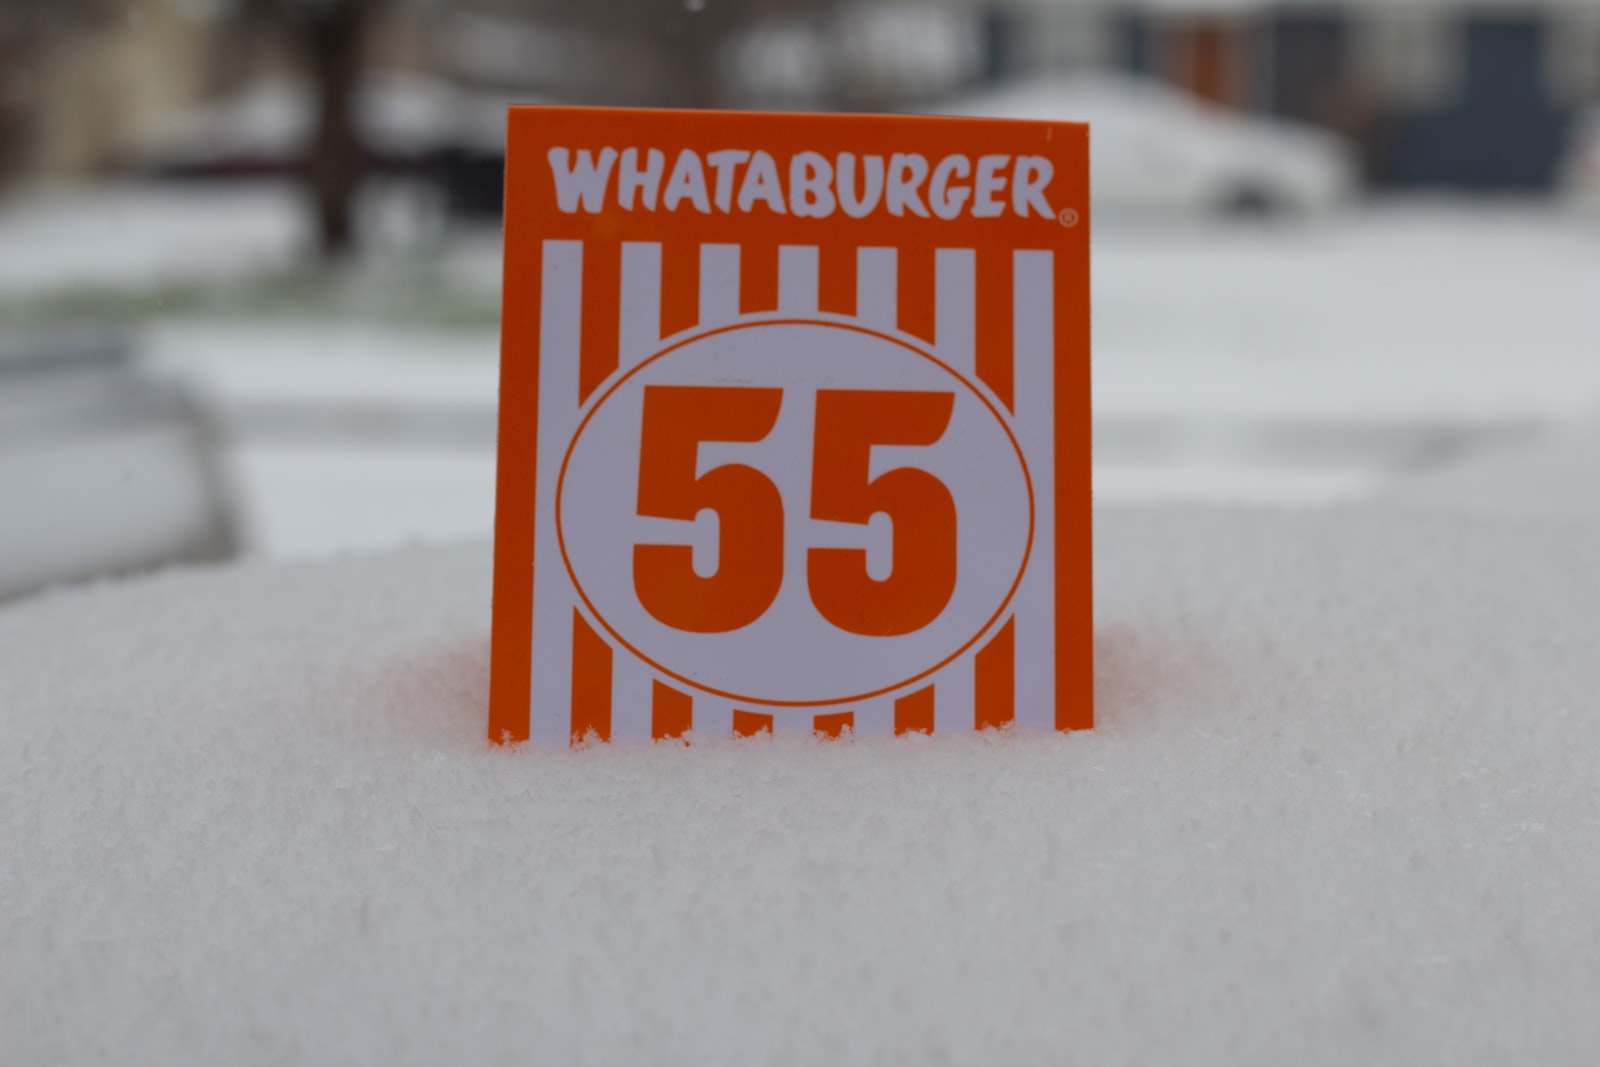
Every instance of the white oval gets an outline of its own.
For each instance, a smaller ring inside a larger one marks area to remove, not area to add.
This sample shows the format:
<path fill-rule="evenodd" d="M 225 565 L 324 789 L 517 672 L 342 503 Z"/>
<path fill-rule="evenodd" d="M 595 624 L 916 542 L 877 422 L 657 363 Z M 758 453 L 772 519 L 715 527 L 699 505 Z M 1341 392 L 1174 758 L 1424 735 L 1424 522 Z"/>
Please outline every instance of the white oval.
<path fill-rule="evenodd" d="M 1026 463 L 998 410 L 978 389 L 910 341 L 836 322 L 791 320 L 753 322 L 707 331 L 647 359 L 608 390 L 579 427 L 562 468 L 557 494 L 557 523 L 564 559 L 580 594 L 609 635 L 669 677 L 718 696 L 754 705 L 825 705 L 868 699 L 917 682 L 975 643 L 1008 603 L 1029 556 L 1033 518 Z M 727 463 L 755 466 L 779 487 L 785 506 L 784 580 L 773 606 L 743 629 L 719 634 L 690 633 L 669 628 L 645 611 L 633 590 L 632 549 L 638 543 L 695 544 L 697 566 L 713 572 L 717 522 L 707 513 L 694 523 L 640 517 L 636 512 L 644 387 L 655 384 L 783 388 L 784 400 L 774 430 L 760 443 L 703 442 L 699 448 L 696 476 Z M 866 637 L 834 628 L 810 601 L 805 572 L 808 547 L 866 547 L 869 573 L 880 578 L 888 561 L 890 524 L 875 516 L 870 526 L 809 519 L 815 393 L 819 389 L 949 391 L 955 398 L 950 424 L 940 441 L 928 447 L 878 446 L 872 449 L 870 478 L 902 466 L 925 469 L 946 484 L 957 506 L 958 575 L 951 598 L 940 618 L 912 634 Z"/>

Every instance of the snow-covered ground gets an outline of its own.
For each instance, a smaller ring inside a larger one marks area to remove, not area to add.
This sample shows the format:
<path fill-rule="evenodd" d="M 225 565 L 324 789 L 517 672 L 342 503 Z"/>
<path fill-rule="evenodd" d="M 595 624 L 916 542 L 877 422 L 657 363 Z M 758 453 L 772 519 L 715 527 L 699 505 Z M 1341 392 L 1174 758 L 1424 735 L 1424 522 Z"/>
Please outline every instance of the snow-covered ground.
<path fill-rule="evenodd" d="M 0 294 L 11 297 L 48 295 L 83 288 L 136 288 L 184 281 L 215 280 L 288 265 L 305 251 L 310 239 L 304 223 L 305 206 L 292 188 L 275 184 L 237 185 L 140 185 L 42 190 L 5 204 L 0 213 Z"/>
<path fill-rule="evenodd" d="M 1543 213 L 1429 207 L 1367 213 L 1333 228 L 1102 232 L 1097 241 L 1096 730 L 1078 735 L 946 736 L 833 744 L 787 739 L 566 752 L 492 750 L 485 741 L 490 553 L 484 539 L 332 560 L 263 560 L 52 592 L 0 608 L 0 1057 L 8 1063 L 792 1063 L 1592 1064 L 1600 1035 L 1600 735 L 1594 605 L 1600 604 L 1600 431 L 1595 299 L 1600 236 Z M 149 362 L 209 396 L 223 420 L 259 553 L 301 555 L 484 533 L 491 513 L 494 335 L 317 318 L 167 318 L 145 334 Z M 492 250 L 476 249 L 459 268 L 492 286 Z M 0 217 L 0 277 L 24 260 Z M 1337 506 L 1251 509 L 1240 498 Z"/>
<path fill-rule="evenodd" d="M 1600 520 L 1600 423 L 1592 422 L 1557 428 L 1537 437 L 1502 448 L 1487 450 L 1473 458 L 1391 486 L 1388 491 L 1393 502 L 1401 506 L 1454 511 L 1472 515 L 1506 515 L 1532 519 L 1577 518 Z"/>
<path fill-rule="evenodd" d="M 226 430 L 228 468 L 232 471 L 245 540 L 252 552 L 275 556 L 316 554 L 488 534 L 492 527 L 499 348 L 494 334 L 417 330 L 367 324 L 301 322 L 268 324 L 223 322 L 173 323 L 152 328 L 145 347 L 152 367 L 187 382 L 209 402 Z"/>
<path fill-rule="evenodd" d="M 1097 727 L 1091 734 L 619 747 L 582 753 L 491 750 L 482 737 L 487 680 L 489 551 L 485 544 L 316 563 L 256 563 L 59 593 L 0 611 L 0 956 L 0 1005 L 9 1063 L 513 1062 L 718 1064 L 789 1063 L 1590 1064 L 1600 1038 L 1600 725 L 1593 611 L 1600 598 L 1600 527 L 1591 520 L 1527 521 L 1373 505 L 1325 511 L 1103 509 L 1097 532 Z"/>

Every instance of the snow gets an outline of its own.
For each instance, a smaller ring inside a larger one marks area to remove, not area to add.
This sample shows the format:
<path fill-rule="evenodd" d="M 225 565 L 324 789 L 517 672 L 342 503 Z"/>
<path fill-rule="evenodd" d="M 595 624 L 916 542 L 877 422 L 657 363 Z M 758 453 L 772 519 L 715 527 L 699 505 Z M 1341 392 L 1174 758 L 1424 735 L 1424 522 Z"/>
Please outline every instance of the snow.
<path fill-rule="evenodd" d="M 1405 422 L 1438 421 L 1484 424 L 1581 417 L 1600 409 L 1600 362 L 1593 358 L 1600 335 L 1595 296 L 1600 267 L 1600 223 L 1528 205 L 1403 201 L 1373 205 L 1327 225 L 1164 228 L 1100 227 L 1094 248 L 1095 411 L 1110 416 Z"/>
<path fill-rule="evenodd" d="M 244 564 L 78 588 L 0 607 L 0 1024 L 7 1064 L 362 1062 L 741 1063 L 1589 1063 L 1600 1036 L 1600 724 L 1592 622 L 1600 594 L 1600 384 L 1593 283 L 1600 228 L 1546 211 L 1434 203 L 1372 206 L 1320 226 L 1096 228 L 1097 729 L 1090 734 L 813 743 L 785 740 L 567 752 L 491 750 L 484 742 L 497 343 L 492 332 L 287 316 L 271 321 L 158 317 L 144 328 L 145 363 L 196 390 L 219 416 L 253 557 Z M 300 206 L 285 188 L 145 188 L 22 201 L 0 212 L 0 301 L 12 307 L 96 287 L 128 292 L 285 270 L 303 251 Z M 499 248 L 490 240 L 447 250 L 449 276 L 489 294 L 499 287 Z M 1233 502 L 1210 508 L 1115 504 L 1179 499 Z M 463 546 L 366 549 L 477 537 Z"/>
<path fill-rule="evenodd" d="M 484 535 L 492 525 L 495 482 L 494 460 L 481 451 L 323 440 L 308 443 L 240 441 L 230 452 L 230 470 L 238 485 L 241 534 L 253 553 L 275 557 L 319 556 L 411 544 L 437 543 Z"/>
<path fill-rule="evenodd" d="M 786 1063 L 1589 1063 L 1600 1039 L 1600 719 L 1591 713 L 1600 675 L 1592 639 L 1600 582 L 1596 524 L 1576 516 L 1517 519 L 1385 504 L 1315 511 L 1153 508 L 1102 510 L 1097 527 L 1097 728 L 1091 733 L 822 743 L 790 740 L 568 751 L 493 750 L 484 742 L 490 554 L 482 543 L 321 562 L 247 564 L 51 594 L 0 611 L 0 1005 L 9 1062 L 315 1062 Z"/>
<path fill-rule="evenodd" d="M 1098 461 L 1094 473 L 1094 498 L 1101 503 L 1148 503 L 1158 501 L 1178 501 L 1196 503 L 1245 503 L 1266 506 L 1313 506 L 1361 499 L 1386 486 L 1391 477 L 1381 470 L 1341 464 L 1325 469 L 1279 466 L 1245 460 L 1209 460 L 1203 457 L 1186 457 L 1159 463 Z"/>
<path fill-rule="evenodd" d="M 1532 519 L 1600 518 L 1600 423 L 1579 423 L 1485 454 L 1400 485 L 1390 492 L 1395 504 L 1445 512 L 1510 516 Z"/>
<path fill-rule="evenodd" d="M 0 201 L 0 312 L 7 303 L 26 309 L 28 301 L 70 297 L 142 296 L 158 302 L 168 296 L 217 294 L 230 285 L 245 289 L 264 280 L 293 280 L 305 269 L 314 241 L 303 190 L 289 179 L 242 179 L 223 182 L 179 181 L 126 182 L 38 189 Z M 397 177 L 372 179 L 358 201 L 358 215 L 370 253 L 368 267 L 385 268 L 396 250 L 426 257 L 439 227 L 439 197 L 421 182 Z"/>
<path fill-rule="evenodd" d="M 399 329 L 367 323 L 232 323 L 199 321 L 158 325 L 148 332 L 147 365 L 189 385 L 228 430 L 227 467 L 234 481 L 242 538 L 252 553 L 279 556 L 317 555 L 488 535 L 493 525 L 498 343 L 491 333 Z"/>
<path fill-rule="evenodd" d="M 38 296 L 78 288 L 124 289 L 175 282 L 234 278 L 259 270 L 280 269 L 298 260 L 309 243 L 300 196 L 292 186 L 279 183 L 242 183 L 238 185 L 132 185 L 51 190 L 13 201 L 0 214 L 0 294 L 12 297 Z"/>
<path fill-rule="evenodd" d="M 373 323 L 300 321 L 232 323 L 201 320 L 157 325 L 148 332 L 148 362 L 157 369 L 192 382 L 220 411 L 229 412 L 259 406 L 327 405 L 467 411 L 487 415 L 492 430 L 499 378 L 499 339 L 493 332 L 455 333 L 436 330 L 407 330 Z"/>

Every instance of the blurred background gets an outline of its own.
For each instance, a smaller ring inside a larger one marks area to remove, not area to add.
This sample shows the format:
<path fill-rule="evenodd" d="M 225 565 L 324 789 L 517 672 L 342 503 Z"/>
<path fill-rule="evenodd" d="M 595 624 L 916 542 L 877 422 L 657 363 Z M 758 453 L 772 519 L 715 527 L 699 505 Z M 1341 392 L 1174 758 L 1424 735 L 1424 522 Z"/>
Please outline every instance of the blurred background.
<path fill-rule="evenodd" d="M 504 110 L 509 102 L 910 112 L 1084 120 L 1094 123 L 1096 495 L 1101 502 L 1196 500 L 1304 507 L 1393 495 L 1595 415 L 1600 384 L 1600 0 L 111 0 L 0 0 L 0 596 L 182 561 L 334 553 L 490 533 L 493 510 Z"/>

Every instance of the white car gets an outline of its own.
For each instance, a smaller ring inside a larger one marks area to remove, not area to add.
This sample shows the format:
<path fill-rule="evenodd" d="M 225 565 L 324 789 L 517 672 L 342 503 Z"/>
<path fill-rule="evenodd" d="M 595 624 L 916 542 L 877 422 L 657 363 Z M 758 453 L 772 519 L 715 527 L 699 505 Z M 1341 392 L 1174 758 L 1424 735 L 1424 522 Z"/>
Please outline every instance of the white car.
<path fill-rule="evenodd" d="M 1594 104 L 1579 112 L 1572 121 L 1566 149 L 1558 174 L 1559 188 L 1566 199 L 1581 210 L 1600 214 L 1600 104 Z"/>
<path fill-rule="evenodd" d="M 930 106 L 927 112 L 947 115 L 1090 122 L 1092 196 L 1098 211 L 1315 213 L 1328 211 L 1351 197 L 1358 184 L 1353 149 L 1337 135 L 1298 123 L 1252 116 L 1211 105 L 1162 83 L 1146 79 L 1100 73 L 1092 75 L 1044 75 Z"/>

